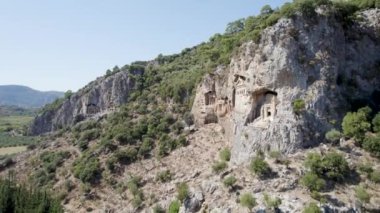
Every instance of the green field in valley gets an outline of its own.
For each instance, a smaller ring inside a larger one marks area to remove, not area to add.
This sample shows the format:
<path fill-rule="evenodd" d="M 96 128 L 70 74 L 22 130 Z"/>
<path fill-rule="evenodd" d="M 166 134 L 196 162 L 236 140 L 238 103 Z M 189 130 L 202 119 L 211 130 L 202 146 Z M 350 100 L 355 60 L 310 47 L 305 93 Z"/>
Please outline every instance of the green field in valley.
<path fill-rule="evenodd" d="M 23 136 L 27 127 L 34 117 L 30 115 L 6 115 L 2 114 L 0 117 L 0 156 L 6 155 L 10 155 L 18 153 L 26 150 L 28 145 L 32 145 L 37 143 L 36 137 Z"/>
<path fill-rule="evenodd" d="M 14 115 L 12 116 L 0 116 L 0 132 L 8 132 L 14 130 L 18 131 L 18 132 L 23 130 L 25 126 L 29 124 L 33 119 L 33 117 L 28 115 L 22 116 L 24 115 Z"/>

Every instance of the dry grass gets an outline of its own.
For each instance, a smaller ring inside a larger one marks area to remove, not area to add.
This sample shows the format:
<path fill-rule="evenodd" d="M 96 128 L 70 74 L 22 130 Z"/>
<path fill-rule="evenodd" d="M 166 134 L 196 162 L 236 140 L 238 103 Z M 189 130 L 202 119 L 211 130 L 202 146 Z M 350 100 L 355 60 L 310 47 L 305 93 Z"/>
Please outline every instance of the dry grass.
<path fill-rule="evenodd" d="M 3 155 L 9 155 L 19 153 L 27 150 L 27 146 L 18 146 L 16 147 L 10 147 L 0 148 L 0 156 Z"/>

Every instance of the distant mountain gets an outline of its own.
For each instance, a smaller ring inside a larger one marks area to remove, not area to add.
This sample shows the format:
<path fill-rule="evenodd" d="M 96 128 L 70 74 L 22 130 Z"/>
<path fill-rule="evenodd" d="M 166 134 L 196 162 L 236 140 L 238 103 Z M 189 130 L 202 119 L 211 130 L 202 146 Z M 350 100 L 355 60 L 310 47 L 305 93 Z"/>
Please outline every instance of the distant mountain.
<path fill-rule="evenodd" d="M 64 96 L 64 92 L 50 91 L 44 92 L 33 89 L 25 86 L 15 85 L 0 85 L 0 105 L 15 106 L 27 108 L 36 108 L 44 106 L 44 105 L 52 102 L 56 99 Z"/>

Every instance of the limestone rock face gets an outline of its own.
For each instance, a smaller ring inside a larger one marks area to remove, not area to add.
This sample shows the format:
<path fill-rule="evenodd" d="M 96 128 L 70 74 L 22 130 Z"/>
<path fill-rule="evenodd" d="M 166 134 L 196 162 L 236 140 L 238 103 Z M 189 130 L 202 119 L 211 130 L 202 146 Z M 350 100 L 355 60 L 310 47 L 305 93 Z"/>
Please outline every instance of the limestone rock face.
<path fill-rule="evenodd" d="M 205 77 L 203 83 L 198 87 L 192 111 L 195 117 L 196 124 L 200 126 L 212 122 L 217 122 L 224 127 L 225 133 L 232 143 L 232 162 L 241 163 L 247 161 L 259 150 L 265 151 L 278 150 L 284 153 L 291 153 L 298 149 L 315 145 L 323 141 L 325 132 L 332 128 L 339 123 L 346 112 L 359 106 L 366 105 L 379 106 L 380 88 L 380 10 L 376 9 L 366 11 L 361 14 L 361 21 L 348 28 L 334 17 L 334 12 L 320 9 L 317 17 L 310 19 L 298 15 L 291 19 L 282 19 L 275 25 L 266 29 L 262 34 L 260 43 L 249 42 L 242 45 L 228 67 L 220 67 L 213 73 Z M 305 104 L 305 108 L 299 112 L 294 110 L 292 104 L 297 99 L 301 99 Z"/>
<path fill-rule="evenodd" d="M 108 77 L 101 77 L 91 83 L 64 101 L 62 105 L 56 109 L 48 110 L 37 116 L 31 125 L 30 130 L 30 134 L 35 135 L 42 134 L 72 125 L 85 119 L 91 117 L 95 117 L 113 110 L 116 107 L 127 102 L 129 94 L 133 89 L 135 84 L 127 72 L 120 72 Z"/>

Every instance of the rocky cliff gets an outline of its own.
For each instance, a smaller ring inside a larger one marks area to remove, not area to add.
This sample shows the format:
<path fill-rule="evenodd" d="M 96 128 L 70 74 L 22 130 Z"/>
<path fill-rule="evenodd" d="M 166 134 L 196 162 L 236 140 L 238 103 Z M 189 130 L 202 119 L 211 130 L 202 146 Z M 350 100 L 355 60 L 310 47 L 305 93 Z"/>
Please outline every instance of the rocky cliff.
<path fill-rule="evenodd" d="M 198 87 L 192 111 L 195 116 L 197 125 L 201 126 L 208 123 L 217 122 L 223 126 L 227 135 L 232 143 L 232 158 L 235 163 L 240 163 L 249 159 L 258 151 L 280 150 L 284 153 L 291 153 L 297 149 L 316 145 L 324 140 L 324 133 L 336 125 L 347 111 L 360 105 L 370 105 L 374 107 L 379 107 L 380 75 L 380 9 L 375 9 L 366 11 L 361 13 L 353 25 L 347 25 L 336 17 L 331 9 L 319 8 L 317 17 L 309 19 L 299 15 L 292 19 L 282 19 L 275 25 L 266 29 L 262 34 L 259 43 L 249 42 L 242 45 L 228 67 L 220 67 L 213 73 L 205 77 L 203 83 Z M 301 109 L 294 109 L 293 104 L 295 100 L 300 103 Z M 376 102 L 369 102 L 370 98 Z"/>
<path fill-rule="evenodd" d="M 57 107 L 45 110 L 35 118 L 30 128 L 30 134 L 35 135 L 42 134 L 62 128 L 70 126 L 87 118 L 98 116 L 113 110 L 118 106 L 127 102 L 129 95 L 135 84 L 133 79 L 130 77 L 128 72 L 123 72 L 123 71 L 107 77 L 101 77 L 89 84 L 78 92 L 67 98 Z"/>

